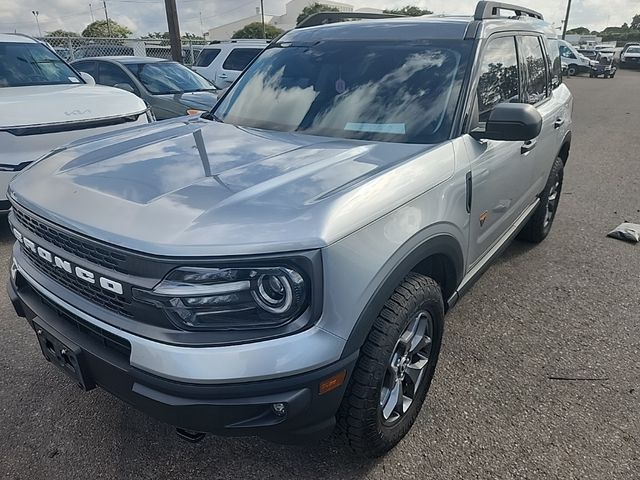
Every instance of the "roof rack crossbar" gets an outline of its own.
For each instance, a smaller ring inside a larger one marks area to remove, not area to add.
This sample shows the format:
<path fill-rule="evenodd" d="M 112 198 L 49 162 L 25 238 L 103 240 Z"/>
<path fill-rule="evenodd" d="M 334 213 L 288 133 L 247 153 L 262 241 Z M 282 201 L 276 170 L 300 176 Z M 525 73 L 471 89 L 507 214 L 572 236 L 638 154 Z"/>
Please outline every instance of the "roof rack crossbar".
<path fill-rule="evenodd" d="M 515 13 L 515 15 L 520 17 L 527 16 L 541 20 L 544 20 L 543 15 L 537 11 L 524 7 L 505 3 L 490 1 L 481 1 L 477 4 L 474 16 L 474 20 L 483 20 L 497 18 L 503 18 L 500 14 L 500 10 L 507 10 Z"/>
<path fill-rule="evenodd" d="M 298 24 L 295 28 L 303 28 L 338 22 L 353 19 L 373 19 L 396 18 L 405 17 L 402 15 L 379 13 L 357 12 L 318 12 L 320 13 L 313 14 L 307 17 Z"/>

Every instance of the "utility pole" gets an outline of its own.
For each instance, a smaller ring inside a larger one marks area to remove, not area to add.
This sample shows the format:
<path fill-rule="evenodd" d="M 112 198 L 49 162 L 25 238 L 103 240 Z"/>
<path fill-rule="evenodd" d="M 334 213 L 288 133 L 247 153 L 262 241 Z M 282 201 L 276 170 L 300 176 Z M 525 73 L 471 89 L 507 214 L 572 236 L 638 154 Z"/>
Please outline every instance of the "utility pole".
<path fill-rule="evenodd" d="M 202 15 L 202 11 L 199 12 L 200 25 L 203 38 L 205 37 L 205 33 L 203 25 Z"/>
<path fill-rule="evenodd" d="M 266 39 L 265 16 L 264 18 L 264 0 L 260 0 L 261 10 L 262 30 L 263 35 L 263 39 Z"/>
<path fill-rule="evenodd" d="M 571 6 L 571 1 L 573 0 L 568 0 L 567 6 L 565 19 L 563 27 L 562 39 L 564 40 L 566 36 L 566 33 L 569 19 Z"/>
<path fill-rule="evenodd" d="M 92 8 L 92 4 L 90 2 L 89 5 L 91 18 L 91 22 L 94 23 L 95 21 L 95 20 Z"/>
<path fill-rule="evenodd" d="M 39 34 L 39 38 L 42 38 L 42 35 L 40 27 L 38 18 L 39 14 L 39 11 L 32 11 L 32 13 L 34 16 L 36 21 Z"/>
<path fill-rule="evenodd" d="M 108 15 L 106 0 L 103 0 L 103 4 L 105 12 L 105 16 L 107 24 L 108 33 L 109 37 L 113 37 L 112 36 L 110 21 Z"/>
<path fill-rule="evenodd" d="M 171 56 L 174 61 L 182 63 L 183 60 L 182 55 L 181 41 L 179 25 L 177 12 L 176 1 L 174 0 L 165 0 L 165 5 L 171 49 Z"/>

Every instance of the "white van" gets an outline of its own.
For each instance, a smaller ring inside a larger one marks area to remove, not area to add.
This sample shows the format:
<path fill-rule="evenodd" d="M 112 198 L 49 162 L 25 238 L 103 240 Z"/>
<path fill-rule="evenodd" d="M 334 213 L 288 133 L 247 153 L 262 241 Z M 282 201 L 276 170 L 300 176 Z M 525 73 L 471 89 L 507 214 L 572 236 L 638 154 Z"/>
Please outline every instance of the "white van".
<path fill-rule="evenodd" d="M 569 76 L 573 76 L 582 73 L 590 72 L 592 63 L 596 63 L 598 62 L 593 62 L 577 51 L 577 49 L 570 43 L 564 40 L 558 40 L 562 63 L 567 65 L 568 70 L 567 72 Z"/>
<path fill-rule="evenodd" d="M 196 63 L 192 69 L 209 80 L 219 89 L 224 89 L 230 86 L 251 61 L 270 43 L 266 40 L 230 40 L 228 41 L 219 41 L 213 42 L 202 49 Z"/>
<path fill-rule="evenodd" d="M 15 34 L 0 34 L 0 211 L 8 210 L 10 206 L 6 196 L 7 187 L 12 178 L 35 160 L 55 148 L 81 138 L 137 124 L 145 124 L 152 120 L 151 114 L 143 100 L 132 94 L 116 88 L 95 85 L 95 81 L 90 75 L 78 73 L 47 46 L 32 38 Z"/>

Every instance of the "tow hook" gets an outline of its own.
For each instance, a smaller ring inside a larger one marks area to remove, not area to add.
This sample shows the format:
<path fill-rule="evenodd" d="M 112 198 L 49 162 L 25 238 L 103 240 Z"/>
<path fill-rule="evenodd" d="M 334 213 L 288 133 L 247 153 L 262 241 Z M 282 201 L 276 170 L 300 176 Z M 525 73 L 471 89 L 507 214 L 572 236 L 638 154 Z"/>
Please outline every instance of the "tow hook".
<path fill-rule="evenodd" d="M 192 431 L 180 428 L 176 428 L 176 432 L 179 437 L 191 443 L 197 443 L 201 441 L 206 435 L 205 433 L 201 432 Z"/>

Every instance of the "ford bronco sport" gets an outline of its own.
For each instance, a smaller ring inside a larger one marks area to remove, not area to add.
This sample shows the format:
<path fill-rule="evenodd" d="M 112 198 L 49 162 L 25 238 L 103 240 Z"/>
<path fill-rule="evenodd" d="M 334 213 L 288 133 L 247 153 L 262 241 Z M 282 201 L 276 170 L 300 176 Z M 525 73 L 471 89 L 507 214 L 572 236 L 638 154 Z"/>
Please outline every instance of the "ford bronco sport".
<path fill-rule="evenodd" d="M 572 95 L 562 82 L 559 50 L 553 29 L 534 10 L 481 1 L 473 17 L 386 18 L 337 23 L 349 14 L 319 14 L 276 40 L 258 56 L 212 111 L 201 118 L 181 118 L 94 137 L 59 148 L 14 179 L 8 191 L 13 210 L 9 218 L 15 238 L 9 292 L 16 309 L 34 329 L 45 357 L 68 373 L 84 390 L 98 385 L 145 412 L 178 427 L 181 434 L 197 441 L 202 432 L 233 435 L 256 435 L 282 442 L 295 442 L 327 434 L 336 426 L 353 450 L 375 456 L 393 447 L 410 429 L 420 410 L 436 368 L 446 313 L 500 251 L 515 237 L 540 243 L 549 232 L 557 210 L 571 138 Z"/>

